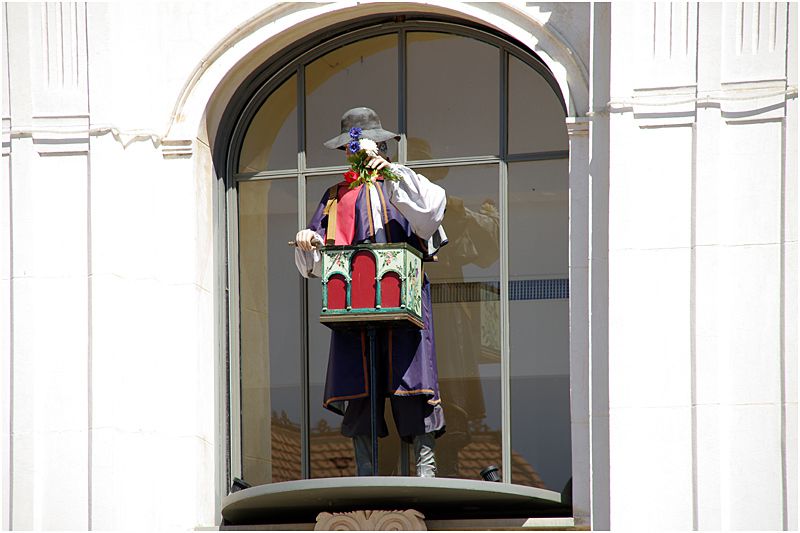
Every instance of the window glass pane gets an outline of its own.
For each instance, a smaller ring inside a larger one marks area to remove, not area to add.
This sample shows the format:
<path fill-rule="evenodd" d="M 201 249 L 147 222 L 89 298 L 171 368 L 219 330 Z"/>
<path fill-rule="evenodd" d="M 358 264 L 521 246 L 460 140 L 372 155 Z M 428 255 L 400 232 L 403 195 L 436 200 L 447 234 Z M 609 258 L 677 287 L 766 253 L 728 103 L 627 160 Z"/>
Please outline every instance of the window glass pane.
<path fill-rule="evenodd" d="M 410 32 L 408 36 L 408 134 L 427 145 L 427 153 L 420 153 L 418 159 L 424 159 L 497 154 L 499 149 L 499 53 L 496 47 L 470 38 L 442 33 Z"/>
<path fill-rule="evenodd" d="M 269 96 L 254 117 L 246 133 L 240 155 L 238 172 L 243 173 L 297 168 L 297 106 L 296 102 L 297 88 L 297 76 L 293 75 Z"/>
<path fill-rule="evenodd" d="M 512 446 L 515 465 L 512 475 L 512 483 L 541 487 L 561 492 L 571 476 L 570 400 L 569 387 L 568 219 L 568 159 L 509 164 L 509 271 Z"/>
<path fill-rule="evenodd" d="M 309 167 L 340 165 L 344 162 L 342 152 L 325 148 L 323 143 L 339 134 L 341 117 L 349 109 L 357 107 L 368 107 L 376 111 L 380 117 L 383 128 L 392 132 L 398 133 L 397 108 L 397 38 L 396 33 L 367 39 L 339 48 L 312 62 L 306 68 L 306 141 L 307 163 Z M 396 141 L 387 142 L 394 160 L 396 151 Z"/>
<path fill-rule="evenodd" d="M 330 341 L 330 329 L 319 322 L 322 298 L 320 280 L 312 278 L 308 282 L 308 307 L 309 367 L 310 393 L 309 402 L 310 410 L 311 478 L 355 476 L 354 452 L 351 439 L 340 435 L 342 417 L 322 407 Z M 338 174 L 334 176 L 314 177 L 307 180 L 307 206 L 306 221 L 310 220 L 328 188 L 342 180 L 342 176 Z M 343 158 L 342 154 L 338 152 L 339 157 Z"/>
<path fill-rule="evenodd" d="M 491 464 L 502 465 L 501 442 L 499 300 L 499 263 L 498 168 L 495 164 L 418 170 L 447 191 L 447 208 L 443 225 L 450 241 L 438 254 L 439 261 L 424 264 L 432 284 L 431 288 L 439 379 L 447 432 L 437 442 L 436 453 L 439 476 L 480 479 L 479 471 Z"/>
<path fill-rule="evenodd" d="M 568 141 L 564 113 L 558 98 L 551 87 L 537 71 L 515 57 L 509 56 L 509 114 L 508 118 L 509 138 L 509 154 L 547 151 L 568 150 Z"/>
<path fill-rule="evenodd" d="M 299 307 L 300 288 L 292 249 L 285 244 L 297 232 L 297 179 L 287 179 L 239 183 L 239 252 L 241 344 L 241 389 L 243 478 L 252 485 L 281 481 L 300 479 L 300 423 L 301 419 Z"/>

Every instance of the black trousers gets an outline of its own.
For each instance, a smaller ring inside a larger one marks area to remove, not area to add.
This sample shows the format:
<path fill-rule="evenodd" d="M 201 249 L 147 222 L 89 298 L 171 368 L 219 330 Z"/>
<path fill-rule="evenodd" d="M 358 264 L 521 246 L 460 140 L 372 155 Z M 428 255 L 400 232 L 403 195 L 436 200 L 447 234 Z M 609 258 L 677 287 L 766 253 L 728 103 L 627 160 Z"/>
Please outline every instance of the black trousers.
<path fill-rule="evenodd" d="M 405 396 L 390 395 L 392 413 L 399 436 L 405 441 L 411 442 L 414 436 L 440 430 L 443 424 L 437 424 L 441 411 L 441 407 L 436 408 L 426 402 L 428 397 L 423 395 Z M 341 431 L 344 436 L 351 437 L 358 435 L 370 435 L 371 431 L 370 420 L 370 397 L 349 401 L 343 418 Z M 384 397 L 378 401 L 377 420 L 378 437 L 384 437 L 388 435 L 388 427 L 384 417 Z"/>
<path fill-rule="evenodd" d="M 390 394 L 388 388 L 388 343 L 386 339 L 386 330 L 378 329 L 376 339 L 377 385 L 379 397 L 377 413 L 378 437 L 388 436 L 388 429 L 384 416 L 384 403 L 386 396 L 390 400 L 392 413 L 398 433 L 402 440 L 411 443 L 415 435 L 422 435 L 434 431 L 438 438 L 444 431 L 445 425 L 444 416 L 441 404 L 433 405 L 428 403 L 429 396 L 423 394 L 413 395 L 400 395 Z M 369 436 L 371 432 L 370 421 L 370 397 L 348 400 L 344 413 L 341 429 L 342 434 L 347 437 L 353 437 L 359 435 Z"/>

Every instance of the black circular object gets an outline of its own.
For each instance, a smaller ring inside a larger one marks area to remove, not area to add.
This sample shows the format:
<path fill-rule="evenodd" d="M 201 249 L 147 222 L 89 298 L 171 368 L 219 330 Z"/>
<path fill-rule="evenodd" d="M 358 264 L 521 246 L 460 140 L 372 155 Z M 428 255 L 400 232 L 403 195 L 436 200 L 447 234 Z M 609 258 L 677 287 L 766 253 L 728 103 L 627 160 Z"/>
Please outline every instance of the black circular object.
<path fill-rule="evenodd" d="M 494 465 L 490 465 L 482 470 L 479 475 L 486 481 L 500 482 L 500 470 L 498 466 Z"/>

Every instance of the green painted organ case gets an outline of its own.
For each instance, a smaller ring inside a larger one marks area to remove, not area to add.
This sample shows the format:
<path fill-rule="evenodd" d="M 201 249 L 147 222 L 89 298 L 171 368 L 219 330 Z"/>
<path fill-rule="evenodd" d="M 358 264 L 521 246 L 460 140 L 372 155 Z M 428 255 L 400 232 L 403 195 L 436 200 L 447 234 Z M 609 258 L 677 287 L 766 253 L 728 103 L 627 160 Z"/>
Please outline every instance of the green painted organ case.
<path fill-rule="evenodd" d="M 423 281 L 422 260 L 420 252 L 406 243 L 389 243 L 385 244 L 363 244 L 344 246 L 327 246 L 320 249 L 322 257 L 322 308 L 319 320 L 330 328 L 379 325 L 423 327 L 422 310 L 422 287 Z"/>

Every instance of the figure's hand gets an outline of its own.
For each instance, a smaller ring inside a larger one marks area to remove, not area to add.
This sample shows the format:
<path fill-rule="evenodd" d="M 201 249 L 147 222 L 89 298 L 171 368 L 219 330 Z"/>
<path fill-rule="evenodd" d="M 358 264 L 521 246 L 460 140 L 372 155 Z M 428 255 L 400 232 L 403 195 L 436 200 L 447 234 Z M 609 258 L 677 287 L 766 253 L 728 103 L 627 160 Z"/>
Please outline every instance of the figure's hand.
<path fill-rule="evenodd" d="M 366 165 L 367 167 L 376 171 L 379 171 L 383 169 L 389 167 L 390 163 L 380 155 L 372 155 Z"/>
<path fill-rule="evenodd" d="M 323 244 L 318 234 L 309 229 L 300 230 L 296 235 L 295 241 L 297 247 L 304 251 L 310 251 L 315 248 L 314 243 Z"/>
<path fill-rule="evenodd" d="M 498 211 L 494 201 L 491 199 L 485 199 L 481 206 L 480 210 L 481 214 L 499 220 L 499 211 Z"/>

